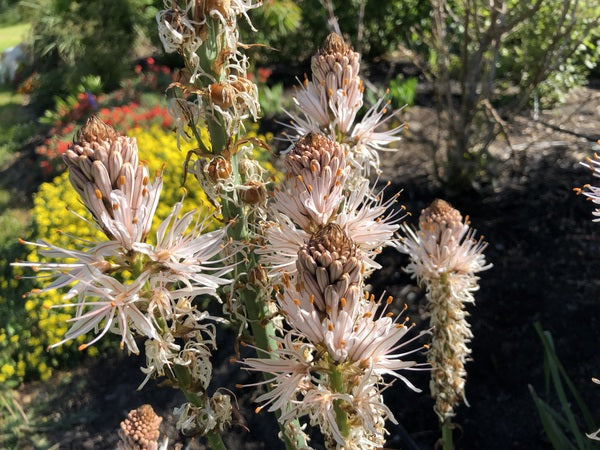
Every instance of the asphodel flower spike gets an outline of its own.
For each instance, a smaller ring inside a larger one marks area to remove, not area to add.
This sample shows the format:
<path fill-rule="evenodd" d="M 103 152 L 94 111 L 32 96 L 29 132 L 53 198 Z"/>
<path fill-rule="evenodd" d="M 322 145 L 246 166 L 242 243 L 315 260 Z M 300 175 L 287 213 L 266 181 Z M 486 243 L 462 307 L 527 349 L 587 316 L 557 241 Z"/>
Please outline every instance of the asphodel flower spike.
<path fill-rule="evenodd" d="M 64 153 L 64 160 L 69 170 L 69 179 L 97 224 L 109 239 L 119 241 L 127 250 L 131 250 L 134 243 L 144 241 L 150 229 L 162 187 L 162 178 L 159 172 L 151 184 L 148 168 L 139 162 L 137 144 L 134 138 L 118 135 L 114 129 L 93 115 L 79 131 L 73 145 Z"/>
<path fill-rule="evenodd" d="M 587 199 L 600 206 L 600 187 L 594 186 L 590 184 L 586 184 L 581 188 L 573 188 L 577 194 L 582 194 L 587 197 Z M 594 177 L 600 178 L 600 157 L 598 154 L 594 154 L 593 158 L 587 157 L 581 164 L 590 170 Z M 597 217 L 594 221 L 596 222 L 600 221 L 600 207 L 598 207 L 593 211 L 593 215 Z"/>
<path fill-rule="evenodd" d="M 312 75 L 310 79 L 306 78 L 295 94 L 294 99 L 299 112 L 286 112 L 292 120 L 290 140 L 311 132 L 323 133 L 343 145 L 347 156 L 348 163 L 352 168 L 350 178 L 358 182 L 369 175 L 371 168 L 380 173 L 378 150 L 388 150 L 390 145 L 400 140 L 400 134 L 403 129 L 403 125 L 392 125 L 387 131 L 379 128 L 395 116 L 395 112 L 388 114 L 389 101 L 384 96 L 368 110 L 361 121 L 357 122 L 356 117 L 363 105 L 364 84 L 360 77 L 360 55 L 351 48 L 339 35 L 332 33 L 326 39 L 322 46 L 312 58 L 311 63 Z"/>
<path fill-rule="evenodd" d="M 395 319 L 388 309 L 393 299 L 375 301 L 372 295 L 363 296 L 363 254 L 356 244 L 337 223 L 329 223 L 312 234 L 307 242 L 299 248 L 294 275 L 283 278 L 284 292 L 278 295 L 280 310 L 291 329 L 285 332 L 285 338 L 278 340 L 279 348 L 271 352 L 271 359 L 255 358 L 246 361 L 249 370 L 259 370 L 273 375 L 269 382 L 274 389 L 258 398 L 271 411 L 282 409 L 281 423 L 307 415 L 313 424 L 318 424 L 325 437 L 328 448 L 380 448 L 384 443 L 385 419 L 394 420 L 393 415 L 383 402 L 381 392 L 386 384 L 382 376 L 390 375 L 404 381 L 410 388 L 418 390 L 399 372 L 418 368 L 419 364 L 405 357 L 418 350 L 398 351 L 420 335 L 406 342 L 400 342 L 409 329 L 399 315 Z"/>
<path fill-rule="evenodd" d="M 454 415 L 454 409 L 465 397 L 464 391 L 466 376 L 465 364 L 471 352 L 468 346 L 472 336 L 465 309 L 465 303 L 474 303 L 473 292 L 479 288 L 476 273 L 490 268 L 492 264 L 486 264 L 483 252 L 487 245 L 480 239 L 474 240 L 475 231 L 469 227 L 468 220 L 464 221 L 459 211 L 451 207 L 447 202 L 438 199 L 422 211 L 417 232 L 404 223 L 403 228 L 405 236 L 398 249 L 410 255 L 411 261 L 406 270 L 414 276 L 427 289 L 428 309 L 431 314 L 430 323 L 432 330 L 432 343 L 428 352 L 428 360 L 433 367 L 430 385 L 432 397 L 436 400 L 434 409 L 443 424 Z"/>

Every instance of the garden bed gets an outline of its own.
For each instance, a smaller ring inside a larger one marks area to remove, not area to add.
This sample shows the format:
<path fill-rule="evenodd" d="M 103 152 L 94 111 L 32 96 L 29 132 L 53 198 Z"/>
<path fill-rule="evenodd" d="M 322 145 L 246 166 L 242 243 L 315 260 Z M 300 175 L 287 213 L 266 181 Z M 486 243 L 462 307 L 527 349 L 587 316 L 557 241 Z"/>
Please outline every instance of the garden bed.
<path fill-rule="evenodd" d="M 414 215 L 406 219 L 415 223 L 421 209 L 437 197 L 443 197 L 465 214 L 489 243 L 485 256 L 495 267 L 481 274 L 481 286 L 475 307 L 469 307 L 473 332 L 473 361 L 468 363 L 467 398 L 471 407 L 461 406 L 457 413 L 456 449 L 550 448 L 528 390 L 529 383 L 544 397 L 543 351 L 532 324 L 538 322 L 553 335 L 558 355 L 595 416 L 600 421 L 600 387 L 591 383 L 591 376 L 600 376 L 600 323 L 597 270 L 600 251 L 600 227 L 592 221 L 592 205 L 573 193 L 572 188 L 593 181 L 590 173 L 578 164 L 590 151 L 600 129 L 600 91 L 589 88 L 573 92 L 567 104 L 541 115 L 541 121 L 534 122 L 525 117 L 518 118 L 511 129 L 512 151 L 502 142 L 493 151 L 505 158 L 497 184 L 468 195 L 447 195 L 430 179 L 429 144 L 435 137 L 436 111 L 421 107 L 411 107 L 403 118 L 411 125 L 399 152 L 383 154 L 383 177 L 393 182 L 387 193 L 403 189 L 401 200 Z M 32 424 L 30 435 L 62 448 L 115 448 L 118 425 L 130 409 L 149 402 L 165 419 L 165 429 L 176 442 L 171 411 L 182 402 L 179 392 L 162 385 L 149 385 L 140 392 L 135 390 L 145 376 L 139 370 L 139 360 L 116 357 L 107 361 L 91 361 L 70 373 L 58 373 L 48 382 L 22 385 L 16 397 L 26 411 L 37 408 L 36 418 L 46 417 L 46 424 Z M 234 385 L 252 381 L 238 364 L 229 362 L 232 335 L 223 338 L 214 363 L 214 377 L 236 394 L 241 410 L 226 441 L 230 448 L 279 448 L 275 427 L 267 413 L 254 414 L 253 389 L 237 389 Z M 384 393 L 403 428 L 389 424 L 388 447 L 431 449 L 440 435 L 428 391 L 428 374 L 419 373 L 409 378 L 427 393 L 418 395 L 411 392 L 399 383 Z M 408 302 L 411 318 L 422 329 L 427 327 L 423 295 L 401 269 L 407 258 L 392 251 L 384 251 L 379 260 L 383 267 L 370 281 L 375 292 L 392 294 L 400 305 Z M 202 448 L 202 442 L 194 442 L 188 448 Z"/>

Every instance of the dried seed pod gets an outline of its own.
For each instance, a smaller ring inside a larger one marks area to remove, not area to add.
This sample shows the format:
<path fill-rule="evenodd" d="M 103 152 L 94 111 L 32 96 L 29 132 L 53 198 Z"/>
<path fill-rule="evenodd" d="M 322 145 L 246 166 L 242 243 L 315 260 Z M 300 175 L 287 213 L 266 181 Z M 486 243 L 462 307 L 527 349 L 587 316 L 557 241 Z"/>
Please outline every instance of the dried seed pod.
<path fill-rule="evenodd" d="M 230 162 L 226 159 L 218 155 L 209 162 L 206 170 L 209 177 L 211 181 L 216 182 L 227 179 L 231 176 L 232 170 L 232 166 Z"/>
<path fill-rule="evenodd" d="M 262 183 L 255 181 L 249 181 L 244 184 L 240 189 L 240 196 L 243 202 L 249 204 L 260 204 L 265 202 L 267 197 L 266 189 Z"/>

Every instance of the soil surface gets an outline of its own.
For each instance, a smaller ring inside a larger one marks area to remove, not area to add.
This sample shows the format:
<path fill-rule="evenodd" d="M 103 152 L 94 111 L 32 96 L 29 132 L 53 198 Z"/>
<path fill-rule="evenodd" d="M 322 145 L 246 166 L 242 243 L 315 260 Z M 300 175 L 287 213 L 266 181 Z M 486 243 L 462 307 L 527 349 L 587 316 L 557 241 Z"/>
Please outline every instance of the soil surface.
<path fill-rule="evenodd" d="M 600 89 L 586 88 L 573 92 L 564 106 L 542 113 L 537 121 L 521 116 L 510 127 L 512 149 L 500 141 L 493 149 L 500 162 L 498 182 L 470 194 L 454 195 L 443 191 L 431 176 L 430 154 L 438 120 L 433 109 L 413 106 L 402 117 L 411 125 L 398 152 L 383 154 L 383 177 L 392 181 L 385 194 L 403 189 L 401 200 L 414 215 L 406 219 L 415 223 L 421 210 L 436 198 L 443 198 L 471 218 L 471 222 L 490 244 L 484 254 L 494 267 L 481 274 L 481 289 L 476 295 L 476 304 L 468 308 L 473 332 L 472 361 L 468 363 L 467 397 L 470 407 L 462 406 L 457 410 L 455 437 L 456 449 L 550 449 L 527 386 L 532 385 L 541 396 L 545 396 L 542 346 L 532 324 L 538 322 L 553 335 L 557 354 L 600 426 L 600 386 L 591 383 L 592 376 L 600 377 L 600 313 L 598 293 L 600 282 L 596 272 L 600 267 L 600 224 L 592 222 L 593 205 L 574 194 L 571 188 L 593 182 L 591 174 L 578 163 L 591 153 L 600 134 Z M 44 447 L 114 449 L 118 426 L 129 410 L 149 402 L 163 418 L 163 431 L 184 448 L 203 448 L 205 443 L 176 436 L 171 411 L 184 400 L 176 390 L 152 382 L 141 391 L 135 390 L 145 376 L 139 370 L 139 360 L 117 356 L 103 361 L 92 361 L 70 373 L 59 373 L 48 383 L 29 383 L 20 388 L 17 396 L 25 410 L 35 407 L 47 412 L 47 423 L 36 432 L 45 439 Z M 214 365 L 214 378 L 236 394 L 240 408 L 232 431 L 225 436 L 229 449 L 283 449 L 276 437 L 277 430 L 272 417 L 264 412 L 255 415 L 254 390 L 235 388 L 235 384 L 253 381 L 237 364 L 230 362 L 233 334 L 225 332 Z M 398 382 L 385 392 L 385 399 L 402 426 L 389 425 L 388 448 L 434 449 L 441 432 L 428 393 L 428 373 L 410 373 L 411 380 L 425 392 L 416 395 Z M 393 251 L 384 251 L 379 260 L 384 268 L 369 279 L 375 293 L 386 292 L 396 298 L 399 306 L 407 302 L 411 318 L 421 330 L 427 327 L 423 294 L 402 270 L 407 258 Z M 313 444 L 320 449 L 320 438 L 315 436 Z M 558 408 L 553 396 L 544 398 Z"/>

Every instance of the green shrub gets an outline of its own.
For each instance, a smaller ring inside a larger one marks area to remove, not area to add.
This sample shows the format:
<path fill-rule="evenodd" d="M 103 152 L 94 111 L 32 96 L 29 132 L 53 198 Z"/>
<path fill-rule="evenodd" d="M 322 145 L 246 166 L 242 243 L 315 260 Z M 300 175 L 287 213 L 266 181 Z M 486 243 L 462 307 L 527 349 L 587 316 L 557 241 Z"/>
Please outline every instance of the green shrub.
<path fill-rule="evenodd" d="M 430 3 L 416 0 L 392 0 L 384 1 L 370 0 L 366 1 L 362 23 L 362 39 L 358 42 L 360 7 L 362 0 L 333 0 L 334 12 L 337 17 L 341 31 L 354 47 L 361 50 L 367 57 L 372 58 L 396 50 L 399 43 L 413 42 L 422 46 L 419 36 L 411 31 L 414 26 L 429 23 Z M 259 31 L 257 35 L 250 34 L 244 39 L 266 44 L 278 51 L 267 51 L 269 61 L 298 64 L 309 59 L 313 54 L 318 43 L 323 41 L 329 31 L 327 24 L 327 12 L 319 0 L 280 0 L 265 2 L 265 7 L 252 12 L 251 17 Z"/>
<path fill-rule="evenodd" d="M 63 97 L 73 93 L 83 77 L 87 75 L 99 75 L 106 90 L 117 88 L 130 63 L 130 59 L 136 40 L 136 31 L 135 26 L 140 17 L 139 3 L 145 3 L 140 0 L 104 0 L 100 2 L 93 2 L 86 0 L 38 0 L 27 3 L 29 17 L 31 21 L 31 45 L 35 63 L 35 69 L 39 74 L 37 89 L 32 94 L 32 100 L 40 111 L 52 107 L 55 96 Z"/>
<path fill-rule="evenodd" d="M 395 108 L 400 108 L 413 105 L 417 91 L 418 78 L 410 77 L 406 79 L 400 74 L 396 78 L 390 81 L 389 90 L 389 94 L 392 106 Z"/>
<path fill-rule="evenodd" d="M 545 107 L 564 99 L 565 94 L 572 88 L 586 84 L 588 74 L 596 65 L 600 56 L 600 7 L 597 2 L 585 1 L 571 4 L 563 24 L 560 12 L 564 6 L 564 0 L 545 0 L 540 8 L 531 19 L 525 22 L 506 38 L 500 50 L 498 61 L 498 78 L 504 81 L 506 87 L 515 86 L 527 86 L 538 80 L 536 92 Z M 558 48 L 557 63 L 547 58 L 553 48 Z M 556 44 L 552 39 L 555 33 L 562 36 Z"/>

